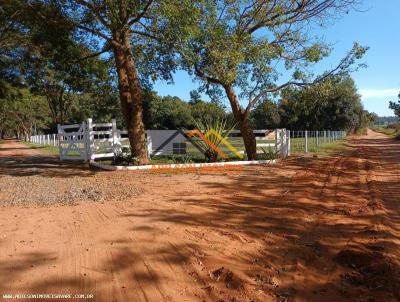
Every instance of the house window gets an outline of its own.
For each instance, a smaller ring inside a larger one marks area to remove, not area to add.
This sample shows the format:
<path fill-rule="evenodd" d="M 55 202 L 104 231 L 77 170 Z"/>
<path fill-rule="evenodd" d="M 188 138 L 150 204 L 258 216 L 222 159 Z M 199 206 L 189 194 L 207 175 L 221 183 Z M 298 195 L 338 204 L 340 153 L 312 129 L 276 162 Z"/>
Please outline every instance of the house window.
<path fill-rule="evenodd" d="M 186 154 L 186 143 L 173 143 L 173 154 Z"/>

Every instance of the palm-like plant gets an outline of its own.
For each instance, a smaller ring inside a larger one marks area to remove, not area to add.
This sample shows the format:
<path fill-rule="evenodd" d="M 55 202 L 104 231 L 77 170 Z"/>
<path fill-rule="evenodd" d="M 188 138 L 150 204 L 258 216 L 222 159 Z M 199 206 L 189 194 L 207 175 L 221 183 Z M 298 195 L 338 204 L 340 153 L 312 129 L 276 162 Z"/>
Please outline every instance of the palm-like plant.
<path fill-rule="evenodd" d="M 219 156 L 225 158 L 227 157 L 223 151 L 219 147 L 222 142 L 224 142 L 231 133 L 235 125 L 227 128 L 227 123 L 225 118 L 218 119 L 207 119 L 194 121 L 197 128 L 195 131 L 190 131 L 191 143 L 197 147 L 204 155 L 208 161 L 212 162 L 216 162 Z"/>

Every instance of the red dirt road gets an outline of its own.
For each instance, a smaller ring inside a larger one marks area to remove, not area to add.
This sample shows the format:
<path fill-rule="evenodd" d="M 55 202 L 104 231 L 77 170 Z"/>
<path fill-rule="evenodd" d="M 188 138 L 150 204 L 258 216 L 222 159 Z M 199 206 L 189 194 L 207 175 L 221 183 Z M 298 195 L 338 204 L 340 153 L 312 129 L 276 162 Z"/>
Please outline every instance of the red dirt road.
<path fill-rule="evenodd" d="M 100 172 L 81 167 L 58 164 L 54 159 L 43 157 L 28 157 L 39 153 L 12 140 L 0 145 L 0 204 L 5 204 L 0 209 L 0 302 L 3 294 L 33 293 L 52 294 L 93 294 L 95 298 L 84 301 L 359 301 L 400 301 L 400 144 L 391 138 L 369 131 L 368 136 L 350 139 L 350 152 L 333 158 L 294 158 L 273 166 L 248 167 L 243 172 L 226 175 L 194 174 L 159 174 L 140 172 Z M 69 183 L 77 184 L 84 182 L 98 187 L 98 196 L 109 196 L 99 201 L 86 193 L 77 205 L 7 205 L 10 199 L 33 180 L 36 198 L 39 191 L 46 195 L 59 191 L 69 195 Z M 116 193 L 103 195 L 103 190 L 111 183 Z M 135 196 L 129 195 L 130 188 L 138 189 Z M 9 192 L 5 184 L 13 184 Z"/>

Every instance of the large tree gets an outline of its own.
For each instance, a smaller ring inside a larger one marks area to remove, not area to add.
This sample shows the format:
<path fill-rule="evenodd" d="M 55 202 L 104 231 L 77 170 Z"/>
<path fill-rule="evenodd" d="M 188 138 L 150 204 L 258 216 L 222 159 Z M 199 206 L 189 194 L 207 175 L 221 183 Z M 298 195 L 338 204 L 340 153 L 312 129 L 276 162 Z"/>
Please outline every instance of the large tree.
<path fill-rule="evenodd" d="M 319 83 L 308 87 L 285 89 L 282 93 L 282 98 L 280 102 L 281 126 L 286 127 L 292 130 L 342 130 L 355 131 L 366 126 L 367 117 L 362 105 L 360 96 L 354 82 L 349 75 L 343 76 L 332 76 Z"/>
<path fill-rule="evenodd" d="M 0 121 L 5 123 L 0 125 L 0 132 L 4 133 L 7 132 L 11 135 L 11 132 L 18 133 L 26 140 L 29 140 L 34 128 L 39 127 L 43 127 L 48 121 L 48 108 L 44 97 L 33 95 L 28 88 L 11 87 L 10 90 L 10 94 L 5 98 L 0 98 Z"/>
<path fill-rule="evenodd" d="M 347 69 L 364 54 L 365 49 L 356 44 L 338 64 L 335 68 L 318 77 L 312 77 L 304 72 L 309 65 L 319 61 L 329 54 L 329 48 L 321 42 L 310 39 L 310 24 L 321 23 L 349 9 L 355 4 L 356 0 L 300 0 L 296 1 L 278 0 L 267 0 L 253 1 L 247 0 L 227 1 L 210 1 L 201 2 L 202 16 L 199 20 L 189 39 L 184 42 L 179 49 L 184 67 L 202 83 L 204 89 L 224 94 L 229 101 L 236 122 L 242 134 L 248 159 L 254 159 L 256 155 L 256 141 L 248 118 L 252 108 L 270 94 L 276 93 L 287 86 L 306 86 Z M 283 66 L 292 73 L 292 77 L 286 81 L 279 80 L 279 73 L 275 66 Z"/>
<path fill-rule="evenodd" d="M 390 101 L 389 104 L 389 109 L 392 109 L 394 112 L 396 116 L 400 118 L 400 94 L 399 94 L 397 103 L 395 102 Z"/>
<path fill-rule="evenodd" d="M 75 39 L 92 49 L 93 54 L 108 52 L 114 57 L 118 83 L 122 112 L 128 132 L 133 155 L 137 158 L 140 165 L 148 162 L 146 147 L 145 129 L 143 121 L 142 86 L 148 79 L 154 80 L 160 77 L 171 80 L 171 72 L 175 67 L 173 51 L 175 45 L 183 34 L 186 22 L 191 18 L 182 18 L 182 16 L 189 16 L 195 12 L 195 4 L 188 0 L 182 1 L 165 0 L 161 1 L 151 0 L 125 0 L 105 1 L 85 0 L 43 1 L 31 1 L 29 5 L 39 18 L 50 26 L 60 25 L 75 29 Z"/>

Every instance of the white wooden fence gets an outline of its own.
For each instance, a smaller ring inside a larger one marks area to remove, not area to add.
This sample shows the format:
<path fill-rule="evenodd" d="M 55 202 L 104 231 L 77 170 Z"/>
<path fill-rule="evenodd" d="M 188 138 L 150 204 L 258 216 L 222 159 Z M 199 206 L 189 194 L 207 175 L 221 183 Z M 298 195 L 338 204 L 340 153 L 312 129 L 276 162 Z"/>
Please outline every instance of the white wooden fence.
<path fill-rule="evenodd" d="M 37 144 L 57 146 L 59 147 L 60 160 L 75 160 L 92 161 L 101 158 L 111 158 L 122 151 L 122 147 L 129 147 L 128 131 L 118 130 L 114 119 L 111 123 L 94 123 L 91 118 L 81 124 L 65 125 L 58 125 L 58 134 L 31 136 L 31 142 Z M 178 130 L 147 130 L 146 135 L 148 152 L 150 157 L 161 155 L 186 154 L 192 154 L 194 149 L 183 132 Z M 257 153 L 262 153 L 266 150 L 274 150 L 284 158 L 290 155 L 290 132 L 285 129 L 278 129 L 274 130 L 253 130 L 256 136 L 257 146 Z M 234 130 L 231 134 L 228 140 L 232 146 L 244 155 L 244 148 L 242 139 L 238 130 Z"/>
<path fill-rule="evenodd" d="M 54 146 L 58 146 L 58 135 L 56 134 L 48 134 L 46 135 L 39 135 L 31 136 L 30 141 L 31 142 L 35 144 L 47 145 Z"/>

